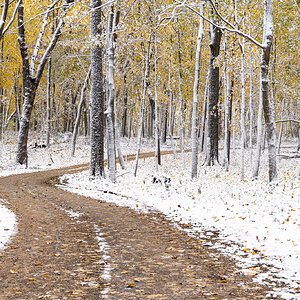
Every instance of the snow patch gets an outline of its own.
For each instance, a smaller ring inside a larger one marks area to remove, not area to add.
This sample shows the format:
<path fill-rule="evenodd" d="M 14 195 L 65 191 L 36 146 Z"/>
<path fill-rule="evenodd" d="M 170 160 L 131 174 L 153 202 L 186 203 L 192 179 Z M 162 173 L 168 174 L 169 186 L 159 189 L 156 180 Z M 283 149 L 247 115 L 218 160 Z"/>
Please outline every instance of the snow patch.
<path fill-rule="evenodd" d="M 16 234 L 17 229 L 17 219 L 14 213 L 2 204 L 6 204 L 4 203 L 6 202 L 0 199 L 0 251 L 1 251 L 6 247 L 12 236 Z"/>

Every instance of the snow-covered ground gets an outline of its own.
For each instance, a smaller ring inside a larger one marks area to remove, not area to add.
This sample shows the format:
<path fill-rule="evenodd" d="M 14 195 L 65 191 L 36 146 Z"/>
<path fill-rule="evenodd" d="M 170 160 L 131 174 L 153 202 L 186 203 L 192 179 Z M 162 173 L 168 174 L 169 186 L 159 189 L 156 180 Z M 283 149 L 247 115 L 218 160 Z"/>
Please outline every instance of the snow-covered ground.
<path fill-rule="evenodd" d="M 300 209 L 299 162 L 295 159 L 282 159 L 278 161 L 279 171 L 278 181 L 271 185 L 267 183 L 266 152 L 263 156 L 260 178 L 254 181 L 250 179 L 250 160 L 247 161 L 245 182 L 240 182 L 239 155 L 238 151 L 232 151 L 232 162 L 229 173 L 220 167 L 199 167 L 199 179 L 191 181 L 190 176 L 190 155 L 186 156 L 187 169 L 183 167 L 180 156 L 175 160 L 172 155 L 162 158 L 162 165 L 156 173 L 154 159 L 142 159 L 139 164 L 138 177 L 134 178 L 131 174 L 132 163 L 127 162 L 127 170 L 123 171 L 119 169 L 117 185 L 105 180 L 89 180 L 87 171 L 73 175 L 67 175 L 62 178 L 62 187 L 78 193 L 144 211 L 155 210 L 164 213 L 166 217 L 178 224 L 189 224 L 189 230 L 185 225 L 183 230 L 188 230 L 190 234 L 206 241 L 203 236 L 217 231 L 219 236 L 212 235 L 211 246 L 236 259 L 245 272 L 258 281 L 270 284 L 270 294 L 275 293 L 291 299 L 300 299 Z M 35 143 L 42 146 L 44 142 L 33 136 L 29 143 L 29 169 L 15 165 L 16 136 L 13 132 L 0 142 L 0 176 L 56 168 L 88 162 L 90 152 L 88 138 L 79 138 L 75 156 L 70 158 L 70 136 L 59 136 L 54 139 L 50 149 L 34 147 Z M 5 203 L 0 204 L 0 248 L 8 241 L 10 234 L 15 231 L 16 219 L 12 212 L 5 208 Z M 136 141 L 124 139 L 122 143 L 123 154 L 135 153 Z M 271 283 L 277 280 L 282 281 L 290 285 L 288 290 L 274 290 Z M 143 141 L 142 152 L 154 150 L 151 142 Z M 107 190 L 116 194 L 111 194 Z"/>
<path fill-rule="evenodd" d="M 44 148 L 45 144 L 45 141 L 32 133 L 28 145 L 28 168 L 16 164 L 17 132 L 12 132 L 6 134 L 2 141 L 0 141 L 0 176 L 8 176 L 12 174 L 16 174 L 57 168 L 80 164 L 89 162 L 90 150 L 89 137 L 78 137 L 76 147 L 76 151 L 74 157 L 70 156 L 71 148 L 71 134 L 66 134 L 58 135 L 52 139 L 50 148 Z M 121 142 L 122 146 L 122 151 L 126 159 L 126 154 L 130 154 L 135 153 L 136 145 L 136 139 L 128 139 L 124 138 Z M 153 151 L 153 144 L 151 141 L 143 140 L 142 146 L 144 151 Z"/>
<path fill-rule="evenodd" d="M 30 138 L 28 144 L 28 168 L 16 164 L 17 133 L 15 131 L 11 131 L 2 136 L 0 142 L 0 177 L 44 170 L 48 169 L 52 169 L 81 164 L 89 162 L 90 149 L 88 137 L 78 137 L 75 155 L 74 157 L 70 157 L 71 145 L 71 134 L 61 134 L 51 138 L 51 146 L 49 149 L 44 147 L 45 143 L 45 140 L 40 138 L 40 132 L 31 132 Z M 12 212 L 0 201 L 0 251 L 9 241 L 9 237 L 16 231 L 16 218 Z M 122 151 L 125 156 L 134 152 L 136 148 L 136 139 L 122 139 Z M 143 151 L 153 151 L 153 144 L 151 141 L 143 140 Z"/>
<path fill-rule="evenodd" d="M 108 180 L 90 180 L 87 172 L 71 175 L 66 175 L 61 178 L 62 187 L 76 193 L 126 206 L 138 210 L 148 211 L 155 210 L 164 213 L 166 217 L 177 223 L 190 225 L 189 233 L 200 238 L 209 231 L 219 233 L 218 237 L 212 240 L 210 245 L 228 255 L 233 256 L 246 274 L 253 276 L 254 280 L 270 285 L 270 295 L 276 294 L 288 299 L 300 299 L 300 197 L 299 166 L 296 159 L 282 159 L 278 161 L 279 172 L 278 181 L 272 185 L 267 183 L 267 158 L 265 153 L 262 160 L 261 174 L 258 180 L 250 180 L 250 167 L 246 168 L 248 173 L 244 182 L 240 181 L 238 152 L 233 151 L 231 168 L 228 173 L 221 167 L 200 167 L 198 180 L 190 180 L 190 155 L 185 156 L 188 168 L 183 168 L 181 159 L 175 160 L 172 155 L 162 158 L 162 165 L 156 173 L 154 159 L 141 160 L 136 178 L 131 175 L 132 162 L 127 164 L 127 171 L 120 170 L 117 183 L 113 184 Z M 277 281 L 287 283 L 290 288 L 277 290 L 271 287 Z"/>
<path fill-rule="evenodd" d="M 0 251 L 3 250 L 10 239 L 12 235 L 14 235 L 16 231 L 17 222 L 15 214 L 2 204 L 6 204 L 5 203 L 4 201 L 0 199 Z"/>

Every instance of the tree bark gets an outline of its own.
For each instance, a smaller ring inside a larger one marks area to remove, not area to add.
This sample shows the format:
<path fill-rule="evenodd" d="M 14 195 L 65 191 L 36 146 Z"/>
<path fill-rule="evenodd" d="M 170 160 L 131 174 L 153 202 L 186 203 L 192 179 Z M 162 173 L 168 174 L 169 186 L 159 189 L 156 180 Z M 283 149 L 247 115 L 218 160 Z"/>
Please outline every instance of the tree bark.
<path fill-rule="evenodd" d="M 138 163 L 140 150 L 141 148 L 141 144 L 143 129 L 144 118 L 145 106 L 145 100 L 148 87 L 148 83 L 150 70 L 150 55 L 151 47 L 152 35 L 152 31 L 151 31 L 148 43 L 145 62 L 145 71 L 143 87 L 143 92 L 140 110 L 139 128 L 138 131 L 138 143 L 136 156 L 133 173 L 135 177 L 137 174 Z"/>
<path fill-rule="evenodd" d="M 232 78 L 230 81 L 230 71 L 228 70 L 228 66 L 227 61 L 228 63 L 227 50 L 227 36 L 225 32 L 225 37 L 224 41 L 225 45 L 225 57 L 224 61 L 225 93 L 225 109 L 224 140 L 224 162 L 225 170 L 228 171 L 229 169 L 230 160 L 231 128 L 232 109 L 233 87 L 234 81 Z"/>
<path fill-rule="evenodd" d="M 81 90 L 80 99 L 78 105 L 76 118 L 75 122 L 72 136 L 71 151 L 71 156 L 74 156 L 75 152 L 76 141 L 81 117 L 81 113 L 83 105 L 83 104 L 85 101 L 85 96 L 86 90 L 88 86 L 88 81 L 90 76 L 91 70 L 91 68 L 89 68 L 88 72 L 85 79 L 84 83 Z"/>
<path fill-rule="evenodd" d="M 201 53 L 202 43 L 204 31 L 204 23 L 203 18 L 200 18 L 199 23 L 199 28 L 198 33 L 196 53 L 195 66 L 195 72 L 193 92 L 193 97 L 192 120 L 192 156 L 191 175 L 192 179 L 197 177 L 198 157 L 198 126 L 197 122 L 198 118 L 198 96 L 200 71 Z M 201 1 L 200 6 L 200 12 L 203 16 L 204 12 L 204 3 L 205 2 Z"/>
<path fill-rule="evenodd" d="M 178 72 L 179 78 L 179 103 L 180 123 L 180 140 L 181 152 L 183 164 L 183 168 L 185 168 L 185 144 L 184 125 L 184 120 L 183 101 L 183 93 L 182 89 L 183 83 L 183 76 L 181 50 L 181 34 L 179 29 L 177 28 L 178 48 L 178 57 L 179 69 L 178 67 L 179 74 Z"/>
<path fill-rule="evenodd" d="M 51 119 L 51 109 L 50 105 L 51 95 L 51 57 L 48 62 L 48 66 L 47 83 L 47 102 L 46 121 L 46 145 L 48 149 L 50 146 L 50 141 Z"/>
<path fill-rule="evenodd" d="M 221 30 L 214 26 L 210 24 L 210 37 L 211 35 L 210 48 L 211 52 L 209 68 L 209 89 L 208 106 L 207 135 L 207 146 L 206 161 L 206 165 L 211 166 L 218 162 L 218 127 L 219 117 L 218 113 L 219 97 L 219 67 L 216 63 L 216 59 L 218 58 L 220 50 L 220 45 L 222 34 Z"/>
<path fill-rule="evenodd" d="M 59 22 L 53 34 L 50 42 L 36 68 L 35 69 L 35 64 L 29 62 L 27 46 L 25 41 L 24 12 L 24 8 L 23 1 L 20 1 L 20 4 L 18 8 L 18 40 L 22 59 L 23 69 L 23 105 L 22 114 L 20 122 L 20 128 L 18 138 L 18 142 L 16 160 L 18 164 L 28 164 L 28 156 L 27 151 L 28 135 L 31 115 L 36 94 L 44 69 L 49 57 L 57 42 L 61 34 L 61 30 L 64 24 L 63 17 Z M 41 28 L 40 34 L 36 43 L 34 54 L 40 49 L 40 42 L 45 32 L 45 28 L 44 24 L 48 23 L 47 19 L 51 10 L 56 4 L 59 1 L 55 1 L 52 5 L 48 7 L 44 17 L 43 24 Z M 32 59 L 35 63 L 35 58 L 33 55 Z M 66 13 L 65 6 L 64 8 L 64 14 Z"/>
<path fill-rule="evenodd" d="M 276 146 L 276 140 L 275 117 L 275 108 L 273 103 L 269 96 L 269 82 L 268 75 L 271 49 L 273 37 L 273 17 L 272 0 L 264 0 L 264 30 L 263 43 L 265 47 L 262 51 L 261 68 L 261 90 L 263 106 L 265 122 L 266 134 L 266 138 L 268 145 L 269 176 L 269 181 L 271 182 L 277 178 Z"/>
<path fill-rule="evenodd" d="M 158 112 L 158 93 L 157 88 L 158 84 L 157 75 L 157 62 L 158 58 L 157 47 L 157 36 L 156 32 L 154 38 L 155 58 L 155 89 L 154 104 L 155 102 L 154 110 L 155 120 L 154 118 L 155 124 L 154 123 L 155 133 L 155 159 L 156 171 L 158 171 L 158 165 L 161 165 L 160 145 L 159 123 Z"/>
<path fill-rule="evenodd" d="M 91 61 L 91 87 L 90 110 L 91 117 L 90 118 L 90 132 L 91 146 L 90 169 L 90 176 L 98 176 L 105 177 L 104 170 L 104 110 L 105 98 L 103 88 L 103 84 L 102 61 L 103 57 L 102 48 L 98 39 L 101 35 L 101 28 L 102 24 L 101 15 L 101 8 L 102 0 L 91 0 L 91 36 L 92 40 Z"/>

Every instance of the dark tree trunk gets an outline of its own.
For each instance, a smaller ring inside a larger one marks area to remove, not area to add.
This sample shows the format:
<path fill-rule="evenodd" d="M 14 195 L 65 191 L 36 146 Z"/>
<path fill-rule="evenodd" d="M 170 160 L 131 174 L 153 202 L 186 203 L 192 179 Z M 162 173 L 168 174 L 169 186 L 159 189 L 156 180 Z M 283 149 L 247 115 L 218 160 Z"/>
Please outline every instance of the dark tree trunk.
<path fill-rule="evenodd" d="M 163 110 L 162 116 L 163 120 L 162 132 L 162 136 L 161 140 L 163 144 L 166 143 L 167 136 L 168 122 L 168 105 L 166 104 Z"/>
<path fill-rule="evenodd" d="M 126 90 L 124 94 L 123 109 L 123 113 L 121 123 L 121 137 L 123 137 L 128 136 L 127 127 L 127 109 L 128 95 L 128 91 Z"/>
<path fill-rule="evenodd" d="M 264 36 L 263 40 L 266 47 L 262 50 L 261 71 L 261 93 L 262 97 L 263 107 L 265 122 L 266 138 L 268 145 L 269 174 L 269 181 L 271 182 L 277 178 L 276 148 L 276 140 L 275 117 L 275 109 L 274 104 L 272 100 L 269 95 L 269 82 L 268 75 L 270 59 L 270 55 L 273 37 L 273 13 L 272 0 L 264 0 Z"/>
<path fill-rule="evenodd" d="M 91 146 L 90 171 L 91 176 L 99 175 L 100 176 L 104 176 L 104 115 L 105 97 L 103 89 L 102 59 L 103 53 L 102 49 L 97 40 L 101 35 L 101 8 L 102 0 L 91 0 L 91 33 L 93 45 L 91 53 L 91 97 L 90 101 L 91 115 L 90 124 Z"/>
<path fill-rule="evenodd" d="M 28 49 L 25 39 L 25 29 L 23 21 L 24 17 L 24 8 L 23 1 L 21 1 L 18 10 L 18 39 L 22 60 L 23 82 L 23 98 L 22 115 L 20 121 L 20 126 L 18 138 L 18 142 L 16 159 L 17 163 L 22 164 L 28 163 L 27 145 L 28 141 L 28 135 L 31 115 L 37 90 L 47 61 L 61 34 L 61 29 L 64 24 L 63 19 L 60 20 L 52 36 L 51 40 L 36 68 L 36 61 L 41 45 L 41 41 L 44 35 L 46 26 L 48 23 L 47 17 L 52 9 L 56 4 L 56 2 L 49 6 L 44 17 L 44 22 L 41 28 L 40 34 L 39 34 L 34 51 L 31 57 L 31 63 L 29 62 Z"/>
<path fill-rule="evenodd" d="M 215 164 L 218 160 L 218 133 L 219 117 L 218 113 L 219 97 L 219 67 L 214 63 L 219 55 L 221 38 L 222 34 L 221 30 L 211 25 L 211 39 L 210 46 L 211 52 L 209 68 L 209 89 L 208 106 L 208 110 L 207 131 L 208 129 L 207 138 L 207 150 L 206 165 L 210 166 Z"/>

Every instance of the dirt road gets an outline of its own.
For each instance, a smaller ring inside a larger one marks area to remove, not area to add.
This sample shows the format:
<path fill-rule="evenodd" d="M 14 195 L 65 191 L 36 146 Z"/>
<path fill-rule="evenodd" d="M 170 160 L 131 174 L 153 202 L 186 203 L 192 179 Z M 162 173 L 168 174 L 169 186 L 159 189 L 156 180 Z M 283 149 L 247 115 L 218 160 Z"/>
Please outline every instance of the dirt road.
<path fill-rule="evenodd" d="M 151 299 L 254 299 L 265 298 L 267 291 L 266 287 L 253 283 L 250 277 L 241 275 L 231 260 L 210 249 L 198 240 L 188 238 L 185 232 L 177 229 L 159 214 L 151 215 L 141 214 L 126 208 L 69 193 L 53 186 L 49 182 L 58 176 L 70 172 L 77 172 L 87 167 L 86 165 L 67 168 L 0 178 L 0 197 L 10 203 L 9 207 L 14 211 L 18 219 L 18 232 L 6 249 L 0 253 L 0 299 Z M 100 250 L 96 232 L 100 230 L 102 239 L 108 246 Z M 70 216 L 69 210 L 82 213 L 78 218 Z"/>

